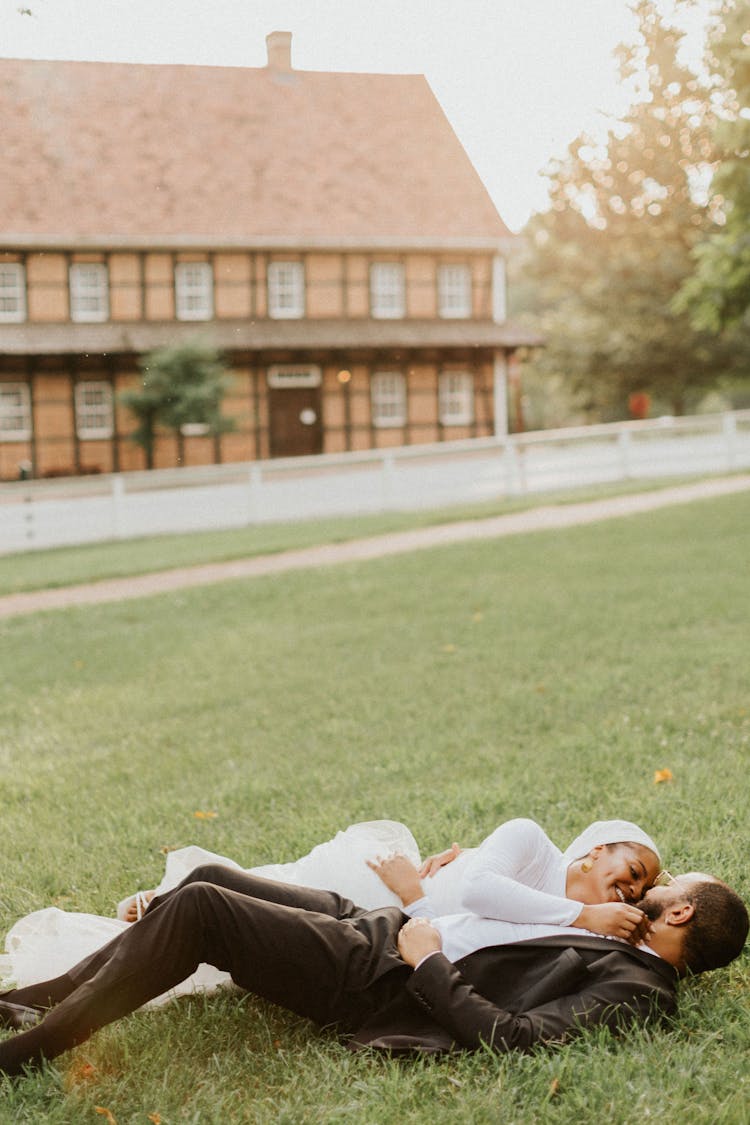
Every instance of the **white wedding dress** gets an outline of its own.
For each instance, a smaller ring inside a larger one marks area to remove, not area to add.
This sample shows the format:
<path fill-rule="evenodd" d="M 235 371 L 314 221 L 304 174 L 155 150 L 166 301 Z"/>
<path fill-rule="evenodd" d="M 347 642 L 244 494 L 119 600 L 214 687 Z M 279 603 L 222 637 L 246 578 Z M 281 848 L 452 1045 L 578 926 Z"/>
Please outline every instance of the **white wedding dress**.
<path fill-rule="evenodd" d="M 412 834 L 402 823 L 384 820 L 352 825 L 295 862 L 249 868 L 250 873 L 287 883 L 336 891 L 368 909 L 386 905 L 400 905 L 400 901 L 367 865 L 366 860 L 398 853 L 406 855 L 417 867 L 420 862 L 419 850 Z M 0 988 L 20 987 L 57 977 L 131 925 L 116 918 L 64 911 L 54 907 L 48 907 L 21 918 L 6 935 L 6 954 L 0 954 Z M 195 868 L 206 863 L 217 863 L 244 870 L 236 861 L 195 846 L 190 846 L 167 853 L 165 875 L 155 891 L 162 893 L 176 886 Z M 468 851 L 429 880 L 430 898 L 438 915 L 460 909 L 458 887 Z M 201 965 L 195 974 L 168 995 L 151 1003 L 159 1003 L 175 995 L 214 988 L 230 978 L 209 965 Z"/>
<path fill-rule="evenodd" d="M 567 866 L 597 845 L 633 839 L 658 853 L 652 840 L 637 825 L 623 821 L 597 822 L 591 825 L 562 853 L 535 821 L 519 818 L 502 823 L 478 848 L 468 849 L 422 882 L 424 897 L 404 910 L 414 916 L 435 917 L 464 912 L 511 922 L 571 926 L 583 907 L 565 896 Z M 367 909 L 402 903 L 367 865 L 365 861 L 400 853 L 420 867 L 419 848 L 410 830 L 400 822 L 382 820 L 352 825 L 295 862 L 247 868 L 253 874 L 291 884 L 336 891 Z M 6 955 L 0 955 L 0 990 L 32 984 L 59 976 L 132 924 L 113 918 L 68 912 L 50 906 L 20 919 L 6 935 Z M 186 875 L 204 863 L 218 863 L 243 870 L 237 862 L 193 845 L 167 854 L 165 874 L 156 891 L 160 894 L 178 885 Z M 203 965 L 172 992 L 151 1002 L 155 1005 L 178 994 L 211 989 L 230 978 L 209 965 Z"/>

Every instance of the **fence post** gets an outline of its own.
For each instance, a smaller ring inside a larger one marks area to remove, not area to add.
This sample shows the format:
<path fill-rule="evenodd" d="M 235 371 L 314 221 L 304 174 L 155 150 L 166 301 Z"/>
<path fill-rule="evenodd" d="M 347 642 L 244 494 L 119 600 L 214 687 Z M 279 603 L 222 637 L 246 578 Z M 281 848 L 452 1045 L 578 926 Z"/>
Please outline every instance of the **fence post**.
<path fill-rule="evenodd" d="M 736 439 L 737 427 L 735 414 L 728 412 L 723 415 L 722 426 L 726 451 L 727 467 L 729 471 L 733 471 L 736 467 Z"/>
<path fill-rule="evenodd" d="M 382 508 L 385 512 L 393 509 L 396 484 L 395 480 L 396 476 L 395 460 L 392 453 L 385 453 L 382 458 L 382 474 L 381 478 L 382 484 L 381 494 Z"/>
<path fill-rule="evenodd" d="M 111 484 L 112 537 L 115 539 L 124 538 L 125 534 L 123 526 L 123 509 L 125 493 L 124 482 L 120 474 L 113 474 Z"/>
<path fill-rule="evenodd" d="M 23 514 L 24 536 L 26 541 L 26 545 L 30 545 L 34 539 L 35 535 L 35 531 L 33 497 L 30 488 L 25 493 L 23 499 Z"/>
<path fill-rule="evenodd" d="M 259 521 L 261 509 L 261 496 L 263 484 L 262 477 L 262 468 L 258 462 L 251 464 L 248 474 L 248 494 L 247 517 L 247 524 L 251 525 Z"/>
<path fill-rule="evenodd" d="M 632 436 L 630 430 L 626 429 L 621 429 L 617 435 L 617 441 L 620 463 L 621 479 L 627 480 L 631 478 L 632 474 L 631 465 L 631 454 Z"/>
<path fill-rule="evenodd" d="M 506 496 L 513 496 L 523 495 L 526 491 L 524 467 L 521 460 L 522 454 L 513 438 L 507 438 L 504 444 L 504 450 L 506 474 Z"/>

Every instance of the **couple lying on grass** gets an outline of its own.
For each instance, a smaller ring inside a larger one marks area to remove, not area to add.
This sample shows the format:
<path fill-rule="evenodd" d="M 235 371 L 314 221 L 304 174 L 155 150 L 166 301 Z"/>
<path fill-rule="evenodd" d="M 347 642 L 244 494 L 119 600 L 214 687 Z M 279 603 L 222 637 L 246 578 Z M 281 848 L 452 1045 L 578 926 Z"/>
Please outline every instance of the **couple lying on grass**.
<path fill-rule="evenodd" d="M 532 820 L 512 820 L 500 826 L 476 849 L 461 851 L 457 845 L 421 865 L 416 844 L 406 826 L 387 821 L 352 826 L 295 863 L 242 870 L 235 862 L 192 847 L 168 854 L 165 881 L 153 892 L 140 893 L 120 904 L 121 921 L 47 909 L 20 921 L 8 934 L 7 948 L 16 987 L 0 995 L 0 1023 L 19 1032 L 0 1041 L 0 1074 L 17 1075 L 81 1042 L 100 1027 L 155 999 L 228 981 L 348 1036 L 351 1047 L 430 1052 L 486 1047 L 503 1052 L 561 1040 L 585 1028 L 603 1025 L 615 1030 L 633 1021 L 666 1017 L 675 1010 L 678 977 L 726 965 L 741 953 L 748 933 L 747 909 L 733 890 L 713 876 L 694 873 L 673 877 L 662 871 L 656 844 L 638 826 L 626 821 L 596 822 L 562 853 Z"/>

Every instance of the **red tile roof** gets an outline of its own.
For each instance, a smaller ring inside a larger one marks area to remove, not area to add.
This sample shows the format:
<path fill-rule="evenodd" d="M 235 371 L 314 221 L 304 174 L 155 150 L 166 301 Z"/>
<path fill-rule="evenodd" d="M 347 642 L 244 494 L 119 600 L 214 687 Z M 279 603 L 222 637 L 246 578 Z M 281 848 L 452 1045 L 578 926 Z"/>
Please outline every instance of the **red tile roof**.
<path fill-rule="evenodd" d="M 0 180 L 0 235 L 57 236 L 77 240 L 111 236 L 124 241 L 184 237 L 212 242 L 285 238 L 303 240 L 484 241 L 507 237 L 507 229 L 423 76 L 328 73 L 176 65 L 0 60 L 0 130 L 3 164 Z"/>

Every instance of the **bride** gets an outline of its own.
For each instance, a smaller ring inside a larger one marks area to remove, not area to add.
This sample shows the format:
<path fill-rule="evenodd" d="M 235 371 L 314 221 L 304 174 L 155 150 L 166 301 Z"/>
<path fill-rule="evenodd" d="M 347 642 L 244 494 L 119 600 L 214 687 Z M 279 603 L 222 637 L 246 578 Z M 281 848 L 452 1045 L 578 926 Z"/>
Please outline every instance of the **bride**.
<path fill-rule="evenodd" d="M 646 917 L 634 905 L 657 879 L 661 861 L 654 841 L 635 823 L 619 820 L 593 822 L 562 853 L 534 820 L 516 819 L 503 823 L 476 848 L 462 850 L 458 845 L 421 862 L 416 841 L 405 824 L 386 820 L 354 824 L 294 862 L 249 868 L 250 873 L 283 882 L 335 891 L 369 909 L 396 904 L 411 915 L 432 917 L 465 911 L 509 921 L 574 926 L 637 943 L 647 937 Z M 58 976 L 138 919 L 152 897 L 176 886 L 186 875 L 205 863 L 219 863 L 241 870 L 237 862 L 193 845 L 167 854 L 164 878 L 154 892 L 138 892 L 118 905 L 118 919 L 46 908 L 19 919 L 6 936 L 6 956 L 0 955 L 0 987 L 21 987 Z M 175 994 L 209 989 L 229 979 L 213 967 L 203 966 L 159 1003 Z"/>

